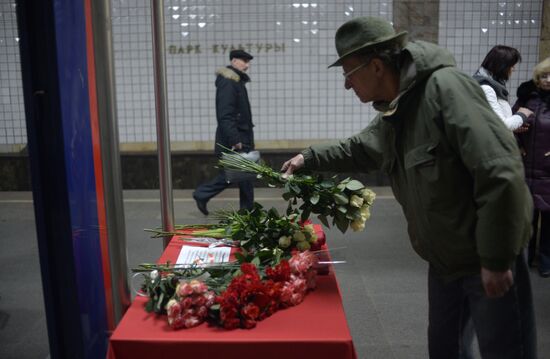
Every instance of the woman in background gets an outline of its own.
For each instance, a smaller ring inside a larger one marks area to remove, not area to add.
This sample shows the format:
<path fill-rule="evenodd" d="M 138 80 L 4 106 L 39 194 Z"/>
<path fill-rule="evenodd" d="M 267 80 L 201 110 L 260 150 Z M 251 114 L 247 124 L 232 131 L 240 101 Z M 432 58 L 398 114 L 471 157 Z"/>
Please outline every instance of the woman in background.
<path fill-rule="evenodd" d="M 514 48 L 502 45 L 496 45 L 487 54 L 480 67 L 473 77 L 477 80 L 485 94 L 486 99 L 493 110 L 502 121 L 508 129 L 517 133 L 521 133 L 528 130 L 530 117 L 534 113 L 525 107 L 518 107 L 516 112 L 513 114 L 508 98 L 509 93 L 506 87 L 506 83 L 509 79 L 516 66 L 521 60 L 521 56 L 518 50 Z M 459 355 L 459 359 L 471 359 L 476 358 L 474 346 L 474 342 L 476 334 L 472 320 L 468 319 L 464 324 Z"/>
<path fill-rule="evenodd" d="M 518 108 L 514 114 L 508 101 L 508 91 L 506 87 L 506 83 L 509 79 L 516 66 L 521 60 L 521 54 L 514 48 L 501 45 L 496 45 L 488 52 L 479 69 L 473 76 L 481 86 L 490 105 L 493 110 L 501 119 L 509 130 L 520 132 L 526 130 L 529 125 L 528 118 L 533 114 L 529 109 L 522 107 Z"/>
<path fill-rule="evenodd" d="M 516 134 L 523 158 L 527 183 L 532 194 L 535 208 L 533 223 L 533 234 L 529 246 L 528 261 L 531 266 L 537 259 L 539 274 L 543 277 L 550 277 L 550 57 L 535 66 L 533 73 L 533 79 L 520 85 L 517 92 L 517 101 L 513 109 L 527 107 L 534 113 L 533 122 L 525 132 Z M 538 249 L 538 257 L 536 253 L 537 235 L 541 234 Z"/>

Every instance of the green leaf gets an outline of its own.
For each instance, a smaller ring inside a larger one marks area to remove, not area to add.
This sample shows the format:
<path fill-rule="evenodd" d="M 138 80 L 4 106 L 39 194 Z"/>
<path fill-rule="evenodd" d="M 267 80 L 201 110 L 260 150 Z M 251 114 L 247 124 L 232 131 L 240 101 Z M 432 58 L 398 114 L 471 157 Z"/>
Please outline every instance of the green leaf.
<path fill-rule="evenodd" d="M 164 299 L 164 293 L 161 293 L 158 301 L 156 307 L 155 311 L 159 313 L 163 310 L 162 305 L 162 303 Z"/>
<path fill-rule="evenodd" d="M 272 251 L 267 249 L 262 249 L 264 250 L 260 250 L 257 254 L 257 257 L 254 259 L 263 259 L 270 258 L 272 255 Z"/>
<path fill-rule="evenodd" d="M 346 206 L 339 206 L 338 205 L 337 210 L 340 212 L 344 214 L 346 214 L 348 210 Z"/>
<path fill-rule="evenodd" d="M 279 264 L 281 260 L 281 257 L 283 253 L 283 251 L 277 248 L 278 249 L 274 249 L 274 258 L 275 264 Z"/>
<path fill-rule="evenodd" d="M 273 218 L 277 218 L 280 217 L 280 216 L 276 208 L 272 207 L 268 212 L 268 215 Z"/>
<path fill-rule="evenodd" d="M 245 263 L 246 261 L 246 257 L 242 254 L 238 252 L 235 252 L 235 257 L 239 263 Z"/>
<path fill-rule="evenodd" d="M 332 188 L 334 186 L 334 182 L 329 180 L 325 180 L 321 182 L 320 185 L 323 188 Z"/>
<path fill-rule="evenodd" d="M 336 203 L 340 205 L 347 205 L 349 201 L 347 196 L 345 194 L 339 193 L 337 193 L 333 195 L 334 198 Z"/>
<path fill-rule="evenodd" d="M 284 192 L 282 195 L 283 199 L 287 201 L 294 197 L 294 195 L 290 192 Z"/>
<path fill-rule="evenodd" d="M 147 303 L 145 307 L 145 310 L 149 313 L 153 312 L 154 308 L 154 301 L 150 298 Z"/>
<path fill-rule="evenodd" d="M 250 236 L 246 236 L 248 237 L 248 239 L 240 241 L 240 245 L 244 247 L 245 246 L 251 241 L 251 240 Z"/>
<path fill-rule="evenodd" d="M 293 208 L 291 203 L 289 200 L 286 212 L 287 216 L 288 215 L 292 214 L 293 210 Z"/>
<path fill-rule="evenodd" d="M 290 186 L 290 188 L 294 193 L 299 194 L 302 192 L 299 186 L 295 184 L 291 183 Z"/>
<path fill-rule="evenodd" d="M 309 201 L 314 205 L 318 203 L 320 198 L 319 192 L 318 194 L 317 192 L 315 193 L 310 197 Z"/>
<path fill-rule="evenodd" d="M 254 264 L 257 267 L 261 266 L 260 265 L 260 258 L 258 257 L 254 257 L 250 263 Z"/>
<path fill-rule="evenodd" d="M 307 208 L 303 210 L 301 216 L 301 220 L 304 222 L 309 219 L 309 217 L 311 213 L 311 212 L 309 208 Z"/>
<path fill-rule="evenodd" d="M 337 228 L 343 233 L 345 233 L 349 225 L 349 222 L 346 217 L 336 216 L 335 219 Z"/>
<path fill-rule="evenodd" d="M 285 192 L 290 192 L 291 190 L 290 186 L 290 182 L 286 181 L 284 186 Z"/>
<path fill-rule="evenodd" d="M 326 217 L 327 216 L 322 215 L 318 215 L 317 217 L 321 222 L 324 225 L 328 228 L 330 228 L 329 222 L 328 221 Z"/>
<path fill-rule="evenodd" d="M 360 181 L 354 180 L 352 180 L 346 184 L 346 188 L 352 191 L 356 191 L 364 188 L 364 186 Z"/>

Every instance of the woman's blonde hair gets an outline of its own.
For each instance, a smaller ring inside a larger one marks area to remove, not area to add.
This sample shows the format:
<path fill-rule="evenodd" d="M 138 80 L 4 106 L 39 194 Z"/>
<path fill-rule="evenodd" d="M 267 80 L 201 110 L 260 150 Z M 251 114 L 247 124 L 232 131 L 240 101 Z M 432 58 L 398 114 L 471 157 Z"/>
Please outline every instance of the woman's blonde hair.
<path fill-rule="evenodd" d="M 550 73 L 550 57 L 549 57 L 544 60 L 535 66 L 534 70 L 533 71 L 533 80 L 536 86 L 539 87 L 540 85 L 540 79 L 544 73 Z"/>

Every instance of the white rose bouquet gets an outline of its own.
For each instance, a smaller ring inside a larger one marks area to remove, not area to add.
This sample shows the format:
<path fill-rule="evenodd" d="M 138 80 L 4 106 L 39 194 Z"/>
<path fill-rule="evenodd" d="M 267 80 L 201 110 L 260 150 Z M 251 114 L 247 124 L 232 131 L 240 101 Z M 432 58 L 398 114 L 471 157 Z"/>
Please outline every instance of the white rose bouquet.
<path fill-rule="evenodd" d="M 375 198 L 375 193 L 363 185 L 360 181 L 347 178 L 341 181 L 334 177 L 324 180 L 318 176 L 294 174 L 284 179 L 281 173 L 262 163 L 258 163 L 247 160 L 235 152 L 231 151 L 218 161 L 218 167 L 256 174 L 258 178 L 267 182 L 270 187 L 284 187 L 283 198 L 289 202 L 286 214 L 300 212 L 302 222 L 306 222 L 312 213 L 317 214 L 317 218 L 326 226 L 330 227 L 328 218 L 332 218 L 332 222 L 343 234 L 350 227 L 355 231 L 360 231 L 364 229 L 366 220 L 370 217 L 370 210 Z M 298 203 L 299 198 L 302 202 Z"/>

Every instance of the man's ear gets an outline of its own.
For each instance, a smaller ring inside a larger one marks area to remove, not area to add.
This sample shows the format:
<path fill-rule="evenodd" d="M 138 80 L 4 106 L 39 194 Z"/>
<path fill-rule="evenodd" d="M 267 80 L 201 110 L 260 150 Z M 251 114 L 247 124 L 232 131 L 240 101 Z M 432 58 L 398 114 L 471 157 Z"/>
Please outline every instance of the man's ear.
<path fill-rule="evenodd" d="M 384 74 L 385 68 L 384 64 L 381 59 L 377 58 L 374 58 L 370 61 L 372 62 L 374 71 L 376 76 L 382 77 Z"/>

